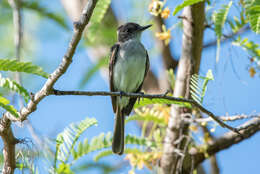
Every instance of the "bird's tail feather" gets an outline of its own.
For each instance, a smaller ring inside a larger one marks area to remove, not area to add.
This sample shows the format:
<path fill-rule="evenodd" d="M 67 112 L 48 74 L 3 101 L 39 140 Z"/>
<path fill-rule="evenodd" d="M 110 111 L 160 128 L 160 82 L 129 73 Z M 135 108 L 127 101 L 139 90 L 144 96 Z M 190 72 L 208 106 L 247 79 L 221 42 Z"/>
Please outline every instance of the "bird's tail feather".
<path fill-rule="evenodd" d="M 119 106 L 117 109 L 116 115 L 114 128 L 114 132 L 112 144 L 112 149 L 113 153 L 115 153 L 119 155 L 122 155 L 124 151 L 124 116 L 122 112 L 123 111 L 119 109 Z"/>

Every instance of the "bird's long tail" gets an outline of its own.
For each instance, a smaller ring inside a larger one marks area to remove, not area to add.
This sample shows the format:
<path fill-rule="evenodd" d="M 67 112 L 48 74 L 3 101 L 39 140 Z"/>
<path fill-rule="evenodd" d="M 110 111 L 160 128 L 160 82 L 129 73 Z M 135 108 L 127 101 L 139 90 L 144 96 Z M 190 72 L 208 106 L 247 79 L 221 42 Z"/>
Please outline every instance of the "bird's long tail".
<path fill-rule="evenodd" d="M 124 116 L 122 112 L 118 107 L 117 109 L 115 121 L 114 130 L 113 140 L 112 145 L 112 149 L 113 153 L 115 153 L 119 155 L 122 155 L 124 151 Z"/>

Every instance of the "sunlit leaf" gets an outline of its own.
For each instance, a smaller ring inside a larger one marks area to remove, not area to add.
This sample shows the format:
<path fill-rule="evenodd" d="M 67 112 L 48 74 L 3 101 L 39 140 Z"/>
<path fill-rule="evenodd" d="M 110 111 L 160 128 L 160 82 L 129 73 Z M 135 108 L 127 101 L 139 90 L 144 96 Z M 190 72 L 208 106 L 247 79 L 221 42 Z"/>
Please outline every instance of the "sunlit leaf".
<path fill-rule="evenodd" d="M 176 7 L 173 13 L 173 15 L 175 15 L 181 10 L 185 7 L 188 6 L 193 5 L 200 2 L 204 1 L 205 0 L 184 0 L 184 2 Z"/>
<path fill-rule="evenodd" d="M 104 17 L 104 16 L 108 9 L 111 2 L 111 0 L 99 0 L 97 3 L 92 16 L 90 20 L 90 25 L 87 31 L 87 39 L 91 42 L 93 42 L 94 41 L 96 37 L 96 33 L 97 31 L 100 27 L 100 23 Z"/>
<path fill-rule="evenodd" d="M 247 0 L 243 3 L 245 3 L 246 15 L 249 21 L 251 29 L 258 34 L 260 34 L 260 1 L 258 0 Z"/>
<path fill-rule="evenodd" d="M 10 101 L 2 96 L 0 96 L 0 107 L 1 107 L 12 114 L 14 116 L 17 118 L 19 118 L 19 115 L 17 111 L 14 107 L 15 106 L 9 105 Z"/>
<path fill-rule="evenodd" d="M 33 74 L 41 76 L 45 78 L 48 78 L 48 73 L 44 72 L 42 68 L 40 66 L 34 65 L 30 62 L 20 62 L 15 59 L 0 59 L 0 71 L 8 71 L 19 72 L 23 72 L 31 74 Z"/>
<path fill-rule="evenodd" d="M 81 121 L 78 123 L 73 123 L 66 127 L 62 133 L 58 134 L 56 141 L 58 142 L 56 148 L 57 159 L 60 161 L 65 162 L 68 160 L 71 154 L 75 155 L 74 147 L 80 136 L 83 132 L 84 132 L 90 127 L 97 124 L 97 120 L 94 118 L 86 118 L 86 119 Z M 82 149 L 79 145 L 78 148 L 80 152 Z"/>
<path fill-rule="evenodd" d="M 27 103 L 30 99 L 30 96 L 26 89 L 14 81 L 8 78 L 3 78 L 0 73 L 0 87 L 2 87 L 8 89 L 8 90 L 16 92 L 24 98 Z"/>
<path fill-rule="evenodd" d="M 134 106 L 134 108 L 142 107 L 147 105 L 154 104 L 174 104 L 179 105 L 185 107 L 191 108 L 191 104 L 184 102 L 174 101 L 166 99 L 158 98 L 151 99 L 143 98 L 144 99 L 140 99 L 140 101 L 137 101 Z"/>
<path fill-rule="evenodd" d="M 230 1 L 228 5 L 223 5 L 222 8 L 217 11 L 213 13 L 213 19 L 215 26 L 215 31 L 217 38 L 217 48 L 216 61 L 217 63 L 219 59 L 220 49 L 220 41 L 222 36 L 222 32 L 224 25 L 226 21 L 227 16 L 230 8 L 232 4 L 232 1 Z"/>

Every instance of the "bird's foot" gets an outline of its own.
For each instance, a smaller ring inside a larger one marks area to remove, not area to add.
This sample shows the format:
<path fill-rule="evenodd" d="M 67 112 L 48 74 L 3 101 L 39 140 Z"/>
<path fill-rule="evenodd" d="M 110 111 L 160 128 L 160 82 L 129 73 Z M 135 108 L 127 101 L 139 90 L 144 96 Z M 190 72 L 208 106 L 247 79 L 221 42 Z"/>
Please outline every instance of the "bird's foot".
<path fill-rule="evenodd" d="M 124 91 L 120 91 L 120 99 L 122 99 L 122 96 L 126 94 Z"/>
<path fill-rule="evenodd" d="M 167 96 L 170 92 L 170 90 L 167 90 L 163 95 L 163 96 Z"/>
<path fill-rule="evenodd" d="M 140 95 L 137 99 L 138 105 L 140 102 L 141 96 Z M 143 96 L 144 94 L 144 92 L 139 92 L 139 94 Z"/>

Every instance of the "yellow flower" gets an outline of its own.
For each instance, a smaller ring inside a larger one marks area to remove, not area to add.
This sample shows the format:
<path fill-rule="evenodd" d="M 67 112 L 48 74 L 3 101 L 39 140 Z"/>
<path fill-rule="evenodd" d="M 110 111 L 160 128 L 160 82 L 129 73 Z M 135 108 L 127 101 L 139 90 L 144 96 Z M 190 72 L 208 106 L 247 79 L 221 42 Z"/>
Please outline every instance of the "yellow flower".
<path fill-rule="evenodd" d="M 149 11 L 152 15 L 157 16 L 159 15 L 162 9 L 163 3 L 162 1 L 158 0 L 152 0 L 151 4 L 150 2 L 148 9 L 149 7 Z"/>
<path fill-rule="evenodd" d="M 194 132 L 198 132 L 198 127 L 194 125 L 190 125 L 189 128 L 190 130 Z"/>
<path fill-rule="evenodd" d="M 251 77 L 254 77 L 256 73 L 255 69 L 252 67 L 249 69 L 249 73 Z"/>
<path fill-rule="evenodd" d="M 170 10 L 167 6 L 161 13 L 161 17 L 165 19 L 167 19 L 169 17 L 170 13 Z"/>
<path fill-rule="evenodd" d="M 160 40 L 163 40 L 167 46 L 169 44 L 171 36 L 171 34 L 170 30 L 166 30 L 168 31 L 160 32 L 162 33 L 156 32 L 155 36 Z"/>

